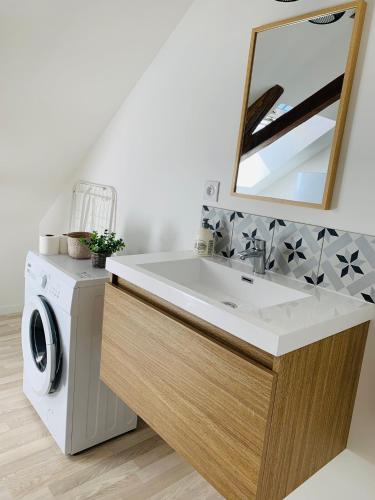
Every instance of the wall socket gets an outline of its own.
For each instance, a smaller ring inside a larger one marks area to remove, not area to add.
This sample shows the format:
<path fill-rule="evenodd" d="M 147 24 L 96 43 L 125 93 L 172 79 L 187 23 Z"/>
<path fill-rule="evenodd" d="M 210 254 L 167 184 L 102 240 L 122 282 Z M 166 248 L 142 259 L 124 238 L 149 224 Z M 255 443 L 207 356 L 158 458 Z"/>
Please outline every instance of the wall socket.
<path fill-rule="evenodd" d="M 219 198 L 219 193 L 220 183 L 219 181 L 215 181 L 207 180 L 209 181 L 205 181 L 204 187 L 204 191 L 203 200 L 209 202 L 217 202 Z"/>

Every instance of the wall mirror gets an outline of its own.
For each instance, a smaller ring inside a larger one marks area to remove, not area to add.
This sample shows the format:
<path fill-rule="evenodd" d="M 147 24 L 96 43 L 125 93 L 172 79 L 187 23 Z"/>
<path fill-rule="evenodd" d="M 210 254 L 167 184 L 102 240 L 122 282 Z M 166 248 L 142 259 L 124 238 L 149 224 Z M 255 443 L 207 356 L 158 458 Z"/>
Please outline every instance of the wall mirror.
<path fill-rule="evenodd" d="M 237 154 L 232 191 L 234 195 L 326 209 L 330 207 L 348 105 L 365 13 L 366 3 L 360 0 L 252 29 L 252 33 Z"/>

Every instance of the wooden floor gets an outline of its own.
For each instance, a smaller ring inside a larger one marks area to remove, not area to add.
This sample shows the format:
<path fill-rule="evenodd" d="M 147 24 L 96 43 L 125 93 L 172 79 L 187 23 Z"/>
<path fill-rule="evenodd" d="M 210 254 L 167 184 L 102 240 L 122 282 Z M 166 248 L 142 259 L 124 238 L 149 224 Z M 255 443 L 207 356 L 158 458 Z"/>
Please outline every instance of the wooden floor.
<path fill-rule="evenodd" d="M 72 500 L 89 498 L 126 500 L 160 499 L 213 500 L 222 498 L 213 488 L 145 424 L 141 424 L 139 429 L 121 437 L 117 438 L 72 457 L 67 457 L 62 454 L 22 392 L 22 360 L 20 334 L 20 317 L 4 316 L 0 318 L 0 500 L 26 499 L 45 500 L 55 498 Z"/>

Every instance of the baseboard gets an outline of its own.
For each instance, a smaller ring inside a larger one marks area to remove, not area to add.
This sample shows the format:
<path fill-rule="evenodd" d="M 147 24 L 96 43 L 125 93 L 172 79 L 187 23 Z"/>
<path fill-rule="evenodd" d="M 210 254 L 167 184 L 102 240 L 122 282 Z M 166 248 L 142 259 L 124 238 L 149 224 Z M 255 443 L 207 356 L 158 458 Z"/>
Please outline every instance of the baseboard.
<path fill-rule="evenodd" d="M 23 308 L 23 304 L 18 304 L 16 305 L 12 305 L 4 306 L 0 305 L 0 316 L 2 316 L 14 314 L 19 314 L 21 313 Z"/>

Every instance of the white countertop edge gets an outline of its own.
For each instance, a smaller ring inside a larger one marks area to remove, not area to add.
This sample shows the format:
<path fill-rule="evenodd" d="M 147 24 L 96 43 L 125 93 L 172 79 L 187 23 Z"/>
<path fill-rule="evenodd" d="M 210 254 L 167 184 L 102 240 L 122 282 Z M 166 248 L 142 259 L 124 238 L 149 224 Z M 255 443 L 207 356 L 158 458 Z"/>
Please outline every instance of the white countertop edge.
<path fill-rule="evenodd" d="M 370 309 L 365 308 L 334 318 L 312 326 L 291 332 L 287 335 L 281 336 L 276 356 L 280 356 L 288 353 L 337 334 L 354 327 L 372 320 L 373 318 L 373 314 Z"/>

